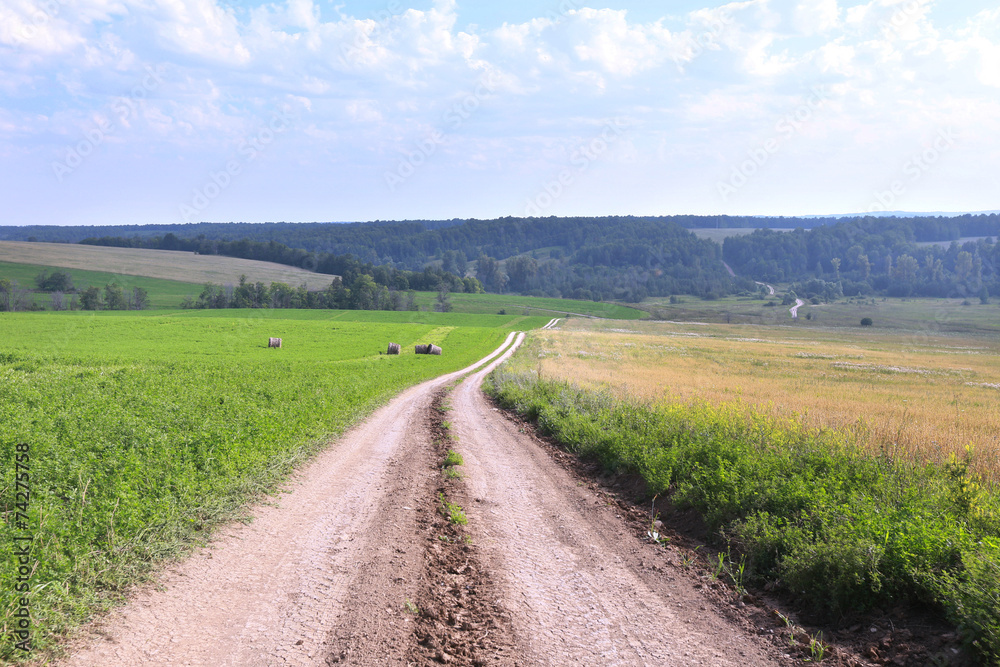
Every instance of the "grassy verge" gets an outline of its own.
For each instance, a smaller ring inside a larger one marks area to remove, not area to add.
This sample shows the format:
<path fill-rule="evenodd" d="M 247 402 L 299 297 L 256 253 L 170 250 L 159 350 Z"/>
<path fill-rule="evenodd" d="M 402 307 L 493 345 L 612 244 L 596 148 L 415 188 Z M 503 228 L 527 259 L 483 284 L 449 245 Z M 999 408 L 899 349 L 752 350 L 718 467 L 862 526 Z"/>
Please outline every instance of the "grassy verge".
<path fill-rule="evenodd" d="M 4 314 L 0 321 L 0 502 L 5 520 L 0 526 L 0 618 L 3 624 L 0 663 L 32 658 L 14 647 L 11 637 L 19 602 L 14 536 L 33 534 L 28 580 L 35 657 L 51 652 L 69 629 L 115 601 L 165 559 L 176 557 L 202 541 L 215 523 L 245 516 L 247 503 L 274 489 L 290 470 L 324 446 L 331 434 L 338 434 L 409 385 L 466 366 L 495 348 L 507 335 L 506 318 L 491 318 L 494 326 L 464 326 L 454 317 L 438 322 L 362 322 L 322 319 L 281 319 L 270 313 L 229 311 L 212 316 L 58 313 Z M 26 528 L 16 526 L 15 456 L 27 449 L 30 456 L 30 506 Z M 415 342 L 435 342 L 446 350 L 440 358 L 412 354 Z M 379 355 L 390 339 L 405 346 L 400 356 Z M 267 336 L 283 337 L 283 349 L 267 349 Z"/>
<path fill-rule="evenodd" d="M 865 454 L 843 432 L 810 430 L 794 420 L 784 420 L 735 406 L 656 404 L 616 399 L 607 393 L 582 390 L 565 382 L 542 379 L 525 363 L 526 352 L 492 374 L 486 388 L 505 406 L 527 417 L 573 452 L 598 461 L 609 470 L 641 475 L 650 494 L 668 494 L 676 507 L 698 510 L 721 545 L 746 555 L 748 583 L 777 585 L 819 616 L 834 619 L 879 606 L 910 602 L 937 605 L 960 628 L 974 652 L 990 664 L 1000 661 L 1000 498 L 970 475 L 966 461 L 955 459 L 944 465 L 924 465 Z"/>

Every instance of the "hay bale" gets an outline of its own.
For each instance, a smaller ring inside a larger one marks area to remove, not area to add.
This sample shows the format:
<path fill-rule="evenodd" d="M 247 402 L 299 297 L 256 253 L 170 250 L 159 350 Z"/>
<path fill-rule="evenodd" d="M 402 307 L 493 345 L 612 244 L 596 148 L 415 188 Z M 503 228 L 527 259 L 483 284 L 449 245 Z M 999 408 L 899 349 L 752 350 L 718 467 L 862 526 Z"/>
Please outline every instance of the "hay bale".
<path fill-rule="evenodd" d="M 427 354 L 430 346 L 428 345 L 419 344 L 414 347 L 415 354 Z"/>
<path fill-rule="evenodd" d="M 268 347 L 271 348 L 282 348 L 282 339 L 280 338 L 270 337 Z"/>
<path fill-rule="evenodd" d="M 442 353 L 442 349 L 434 344 L 428 346 L 427 354 L 436 355 L 440 356 Z"/>
<path fill-rule="evenodd" d="M 399 344 L 390 342 L 388 346 L 388 349 L 386 354 L 391 355 L 399 355 L 401 348 Z"/>

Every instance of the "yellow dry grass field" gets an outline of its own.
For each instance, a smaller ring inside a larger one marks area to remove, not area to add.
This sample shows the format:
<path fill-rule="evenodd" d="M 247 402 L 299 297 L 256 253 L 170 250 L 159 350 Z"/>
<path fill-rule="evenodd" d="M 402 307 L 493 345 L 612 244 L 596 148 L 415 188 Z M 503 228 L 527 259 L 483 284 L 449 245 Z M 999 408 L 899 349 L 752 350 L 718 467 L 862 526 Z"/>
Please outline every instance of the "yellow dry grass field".
<path fill-rule="evenodd" d="M 252 282 L 283 282 L 296 287 L 305 282 L 310 289 L 321 289 L 330 284 L 332 277 L 293 267 L 273 263 L 211 255 L 198 255 L 189 252 L 105 247 L 83 245 L 0 241 L 0 261 L 117 273 L 195 283 L 237 284 L 242 273 Z"/>
<path fill-rule="evenodd" d="M 866 448 L 895 457 L 906 456 L 922 461 L 944 462 L 952 452 L 962 457 L 968 444 L 974 447 L 974 470 L 995 484 L 1000 478 L 1000 341 L 988 338 L 940 337 L 837 330 L 799 330 L 789 327 L 707 325 L 643 322 L 563 320 L 559 329 L 537 331 L 538 369 L 543 377 L 565 379 L 582 386 L 607 388 L 617 394 L 650 401 L 703 402 L 753 407 L 778 417 L 799 419 L 811 427 L 849 429 Z"/>

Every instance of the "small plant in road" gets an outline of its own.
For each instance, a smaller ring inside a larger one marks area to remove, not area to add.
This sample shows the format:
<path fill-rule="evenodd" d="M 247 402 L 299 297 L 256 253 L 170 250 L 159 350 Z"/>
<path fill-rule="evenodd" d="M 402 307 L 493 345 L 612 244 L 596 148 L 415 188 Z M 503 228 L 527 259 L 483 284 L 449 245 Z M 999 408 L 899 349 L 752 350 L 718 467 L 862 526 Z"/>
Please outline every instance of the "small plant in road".
<path fill-rule="evenodd" d="M 445 498 L 443 493 L 439 493 L 439 498 L 441 505 L 441 512 L 451 523 L 461 525 L 466 525 L 468 520 L 462 508 L 458 505 L 454 503 L 448 502 Z"/>

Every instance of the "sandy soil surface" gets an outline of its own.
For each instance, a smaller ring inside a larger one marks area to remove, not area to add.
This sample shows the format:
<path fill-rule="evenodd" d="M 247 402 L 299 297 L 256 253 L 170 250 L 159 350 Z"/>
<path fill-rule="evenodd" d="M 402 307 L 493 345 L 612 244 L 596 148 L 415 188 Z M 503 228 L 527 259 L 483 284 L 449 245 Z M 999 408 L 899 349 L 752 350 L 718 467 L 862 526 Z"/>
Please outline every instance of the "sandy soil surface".
<path fill-rule="evenodd" d="M 680 566 L 677 552 L 638 538 L 607 499 L 579 480 L 487 401 L 479 388 L 488 367 L 468 377 L 446 400 L 452 407 L 435 421 L 432 405 L 465 370 L 410 388 L 327 449 L 292 479 L 288 491 L 254 511 L 254 521 L 221 529 L 210 546 L 163 572 L 156 584 L 138 592 L 130 603 L 88 627 L 74 645 L 62 665 L 397 665 L 771 665 L 782 659 L 774 647 L 720 612 L 715 603 Z M 440 459 L 450 446 L 465 456 L 461 479 L 444 479 Z M 462 504 L 469 516 L 469 526 L 454 526 L 441 513 L 441 498 Z M 506 341 L 506 355 L 524 338 Z"/>

